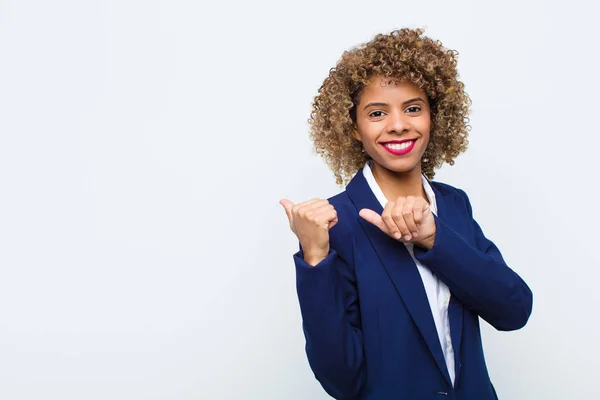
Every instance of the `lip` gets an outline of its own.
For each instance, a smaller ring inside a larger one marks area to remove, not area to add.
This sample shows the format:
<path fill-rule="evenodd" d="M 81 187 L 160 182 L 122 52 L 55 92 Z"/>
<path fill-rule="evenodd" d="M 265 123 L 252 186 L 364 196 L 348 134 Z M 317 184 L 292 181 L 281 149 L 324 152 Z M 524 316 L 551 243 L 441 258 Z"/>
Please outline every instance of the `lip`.
<path fill-rule="evenodd" d="M 416 142 L 419 139 L 414 138 L 416 139 L 394 140 L 382 143 L 381 144 L 382 147 L 389 153 L 393 155 L 399 156 L 404 155 L 409 153 L 414 149 Z M 410 142 L 408 141 L 412 141 L 411 145 L 404 149 L 398 150 L 391 149 L 386 147 L 385 144 L 394 143 L 401 143 Z"/>

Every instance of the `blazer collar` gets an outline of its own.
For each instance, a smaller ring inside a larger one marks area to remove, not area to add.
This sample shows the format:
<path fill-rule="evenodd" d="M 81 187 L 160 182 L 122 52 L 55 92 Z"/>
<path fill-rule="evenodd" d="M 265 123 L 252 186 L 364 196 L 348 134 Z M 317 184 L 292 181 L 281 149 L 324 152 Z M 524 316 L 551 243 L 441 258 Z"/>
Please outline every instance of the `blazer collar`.
<path fill-rule="evenodd" d="M 430 351 L 446 380 L 451 384 L 441 346 L 426 293 L 417 267 L 405 246 L 384 233 L 378 228 L 358 216 L 359 221 L 377 254 L 383 266 L 424 339 Z M 383 208 L 370 188 L 363 174 L 361 168 L 347 186 L 346 191 L 358 212 L 364 208 L 370 209 L 380 214 L 383 212 Z M 449 320 L 455 358 L 456 373 L 455 381 L 458 377 L 459 367 L 460 342 L 462 329 L 463 309 L 459 302 L 451 296 L 452 300 L 449 306 Z M 433 183 L 432 188 L 435 194 L 438 211 L 438 217 L 446 222 L 445 217 L 452 214 L 448 207 L 452 207 L 456 203 L 449 199 L 452 195 L 443 194 Z"/>

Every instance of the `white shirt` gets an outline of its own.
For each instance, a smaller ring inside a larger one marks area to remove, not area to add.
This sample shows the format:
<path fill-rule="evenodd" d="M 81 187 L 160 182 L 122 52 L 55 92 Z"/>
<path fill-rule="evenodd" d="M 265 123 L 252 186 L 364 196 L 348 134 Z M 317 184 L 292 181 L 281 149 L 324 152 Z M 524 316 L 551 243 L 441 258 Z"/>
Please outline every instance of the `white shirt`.
<path fill-rule="evenodd" d="M 448 309 L 450 298 L 450 290 L 443 282 L 426 267 L 415 258 L 413 248 L 415 244 L 409 243 L 404 243 L 408 251 L 415 263 L 422 280 L 430 307 L 448 371 L 453 385 L 455 378 L 455 368 L 454 353 L 450 333 L 450 328 L 448 316 Z M 376 181 L 371 170 L 371 161 L 368 161 L 363 169 L 363 174 L 368 184 L 383 208 L 388 201 Z M 429 202 L 431 211 L 437 215 L 437 207 L 435 195 L 427 179 L 422 175 L 422 183 Z"/>

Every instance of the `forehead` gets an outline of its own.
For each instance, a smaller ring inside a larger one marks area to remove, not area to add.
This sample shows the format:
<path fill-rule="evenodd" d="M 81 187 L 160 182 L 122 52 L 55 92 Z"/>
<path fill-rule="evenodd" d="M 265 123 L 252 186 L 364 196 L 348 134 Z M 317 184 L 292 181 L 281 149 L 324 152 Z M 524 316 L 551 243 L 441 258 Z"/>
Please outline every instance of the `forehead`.
<path fill-rule="evenodd" d="M 360 96 L 360 102 L 371 101 L 376 98 L 381 100 L 385 99 L 388 102 L 400 102 L 417 97 L 427 99 L 426 93 L 416 85 L 410 82 L 404 81 L 397 81 L 383 77 L 377 76 L 370 79 L 369 83 L 362 90 Z"/>

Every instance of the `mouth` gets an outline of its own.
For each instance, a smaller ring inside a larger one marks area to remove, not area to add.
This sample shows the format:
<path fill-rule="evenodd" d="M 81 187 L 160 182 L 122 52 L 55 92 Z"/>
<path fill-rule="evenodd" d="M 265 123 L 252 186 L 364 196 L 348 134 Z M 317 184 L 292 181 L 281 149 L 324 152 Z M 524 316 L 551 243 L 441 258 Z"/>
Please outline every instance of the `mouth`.
<path fill-rule="evenodd" d="M 398 156 L 407 154 L 411 152 L 415 146 L 415 144 L 418 139 L 408 139 L 401 141 L 393 141 L 381 143 L 382 147 L 391 154 Z"/>

